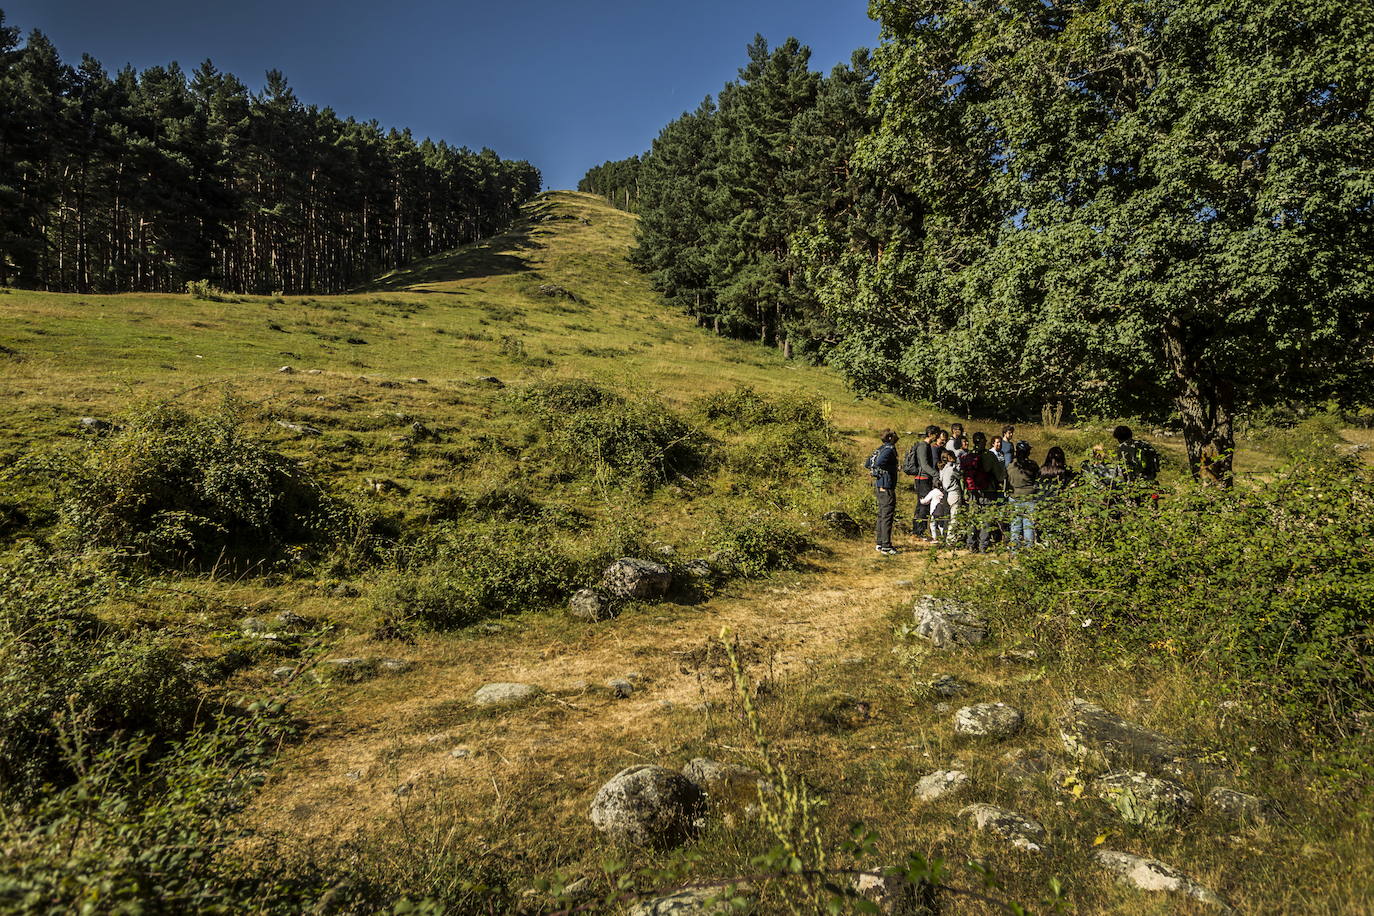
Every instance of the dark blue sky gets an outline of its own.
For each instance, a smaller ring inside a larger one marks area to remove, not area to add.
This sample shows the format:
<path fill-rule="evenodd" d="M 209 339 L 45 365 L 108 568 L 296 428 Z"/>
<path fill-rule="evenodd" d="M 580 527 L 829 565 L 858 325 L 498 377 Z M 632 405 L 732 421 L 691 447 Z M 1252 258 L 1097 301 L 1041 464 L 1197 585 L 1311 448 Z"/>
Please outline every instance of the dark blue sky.
<path fill-rule="evenodd" d="M 866 17 L 866 0 L 398 0 L 389 4 L 356 0 L 235 0 L 223 3 L 183 0 L 0 0 L 8 25 L 46 32 L 70 64 L 89 52 L 112 71 L 129 62 L 139 69 L 176 60 L 188 71 L 206 58 L 260 90 L 266 69 L 281 68 L 302 100 L 357 117 L 474 148 L 489 146 L 505 157 L 529 159 L 542 169 L 547 187 L 572 187 L 590 165 L 644 151 L 662 126 L 735 77 L 756 31 L 775 44 L 793 34 L 813 49 L 813 68 L 827 71 L 857 47 L 876 45 L 878 26 Z"/>

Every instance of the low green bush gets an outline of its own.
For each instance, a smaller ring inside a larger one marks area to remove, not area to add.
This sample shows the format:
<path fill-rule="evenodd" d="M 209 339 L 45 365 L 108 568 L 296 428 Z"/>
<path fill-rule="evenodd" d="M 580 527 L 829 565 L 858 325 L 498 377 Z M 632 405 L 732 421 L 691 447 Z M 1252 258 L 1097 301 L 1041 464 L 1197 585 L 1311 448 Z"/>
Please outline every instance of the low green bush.
<path fill-rule="evenodd" d="M 583 380 L 542 382 L 516 396 L 525 407 L 533 411 L 548 435 L 548 456 L 563 473 L 576 475 L 590 469 L 606 482 L 623 485 L 630 489 L 650 490 L 679 475 L 690 474 L 702 466 L 711 451 L 706 437 L 656 398 L 627 399 Z"/>
<path fill-rule="evenodd" d="M 100 622 L 89 610 L 109 592 L 99 581 L 76 576 L 57 562 L 26 552 L 0 563 L 0 797 L 28 797 L 50 784 L 63 784 L 75 777 L 73 753 L 94 751 L 119 739 L 140 736 L 159 744 L 186 732 L 194 720 L 201 694 L 190 664 L 165 641 L 151 636 L 130 633 Z"/>
<path fill-rule="evenodd" d="M 707 535 L 708 549 L 726 554 L 739 575 L 748 578 L 761 578 L 776 570 L 796 568 L 801 554 L 813 546 L 812 541 L 796 523 L 780 514 L 768 510 L 744 514 L 725 513 L 721 515 Z"/>
<path fill-rule="evenodd" d="M 1065 657 L 1090 658 L 1099 664 L 1123 655 L 1164 660 L 1196 670 L 1199 689 L 1249 698 L 1268 708 L 1275 718 L 1303 731 L 1343 728 L 1374 705 L 1374 470 L 1352 460 L 1327 457 L 1316 443 L 1307 454 L 1323 456 L 1276 471 L 1270 479 L 1243 482 L 1227 490 L 1184 482 L 1165 495 L 1156 509 L 1147 496 L 1079 486 L 1038 507 L 1037 522 L 1043 549 L 1023 551 L 1016 564 L 961 579 L 965 599 L 1000 616 L 1011 629 L 1031 621 L 1041 637 L 1062 647 Z"/>
<path fill-rule="evenodd" d="M 250 566 L 284 559 L 292 548 L 328 541 L 341 519 L 342 510 L 298 464 L 247 432 L 245 409 L 229 402 L 221 410 L 201 415 L 164 405 L 134 415 L 113 434 L 87 442 L 63 508 L 64 523 L 76 544 L 109 551 L 126 560 L 157 567 Z"/>

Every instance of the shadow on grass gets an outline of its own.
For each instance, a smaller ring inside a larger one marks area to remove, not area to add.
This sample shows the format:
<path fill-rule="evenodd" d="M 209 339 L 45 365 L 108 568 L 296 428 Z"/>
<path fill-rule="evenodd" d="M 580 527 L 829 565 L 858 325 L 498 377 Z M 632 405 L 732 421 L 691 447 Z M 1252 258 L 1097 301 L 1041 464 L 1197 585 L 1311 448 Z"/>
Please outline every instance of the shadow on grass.
<path fill-rule="evenodd" d="M 380 292 L 453 292 L 441 290 L 414 289 L 417 286 L 523 273 L 532 270 L 531 262 L 516 252 L 538 249 L 542 246 L 531 238 L 534 224 L 522 219 L 507 233 L 448 252 L 432 256 L 397 269 L 357 289 L 357 293 Z"/>

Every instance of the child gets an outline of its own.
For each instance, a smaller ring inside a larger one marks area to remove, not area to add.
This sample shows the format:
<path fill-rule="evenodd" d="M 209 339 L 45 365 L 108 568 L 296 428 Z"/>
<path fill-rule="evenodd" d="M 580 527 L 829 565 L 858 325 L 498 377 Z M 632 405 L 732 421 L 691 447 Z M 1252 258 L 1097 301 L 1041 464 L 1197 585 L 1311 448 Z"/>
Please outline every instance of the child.
<path fill-rule="evenodd" d="M 962 483 L 958 459 L 954 453 L 947 450 L 942 453 L 939 478 L 940 488 L 943 492 L 947 510 L 940 522 L 945 538 L 952 540 L 952 529 L 954 521 L 963 503 Z"/>
<path fill-rule="evenodd" d="M 947 526 L 944 521 L 948 517 L 945 510 L 946 494 L 941 486 L 932 486 L 930 492 L 921 499 L 921 504 L 926 507 L 929 527 L 929 542 L 937 544 L 947 537 Z"/>

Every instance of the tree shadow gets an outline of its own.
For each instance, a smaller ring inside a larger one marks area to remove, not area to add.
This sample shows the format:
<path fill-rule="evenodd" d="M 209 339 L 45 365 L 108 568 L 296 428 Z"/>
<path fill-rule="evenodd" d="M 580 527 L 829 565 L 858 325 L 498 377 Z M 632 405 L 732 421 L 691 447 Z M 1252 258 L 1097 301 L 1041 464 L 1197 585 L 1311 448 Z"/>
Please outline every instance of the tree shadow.
<path fill-rule="evenodd" d="M 417 289 L 412 287 L 440 283 L 448 283 L 493 276 L 523 273 L 533 270 L 530 260 L 514 252 L 534 250 L 544 247 L 531 237 L 536 223 L 528 219 L 523 219 L 504 234 L 447 252 L 428 257 L 399 268 L 357 289 L 356 293 L 385 292 L 446 292 L 450 291 Z"/>

